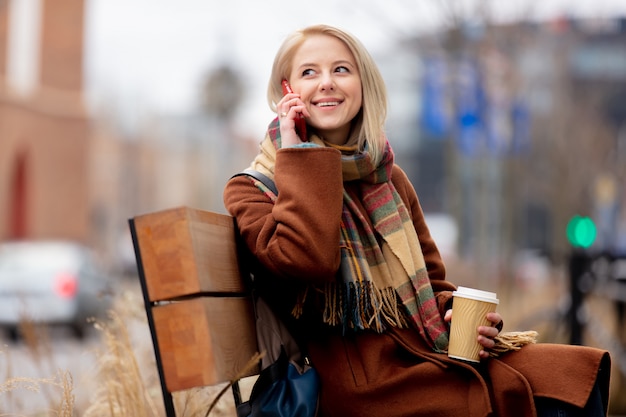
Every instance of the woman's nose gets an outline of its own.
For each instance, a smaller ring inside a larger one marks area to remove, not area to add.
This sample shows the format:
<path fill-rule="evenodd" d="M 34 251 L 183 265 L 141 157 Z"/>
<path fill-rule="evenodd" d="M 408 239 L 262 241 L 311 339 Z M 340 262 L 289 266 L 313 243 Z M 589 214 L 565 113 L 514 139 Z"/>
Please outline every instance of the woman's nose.
<path fill-rule="evenodd" d="M 334 82 L 331 75 L 329 73 L 328 75 L 324 75 L 321 77 L 320 84 L 320 89 L 321 91 L 334 90 Z"/>

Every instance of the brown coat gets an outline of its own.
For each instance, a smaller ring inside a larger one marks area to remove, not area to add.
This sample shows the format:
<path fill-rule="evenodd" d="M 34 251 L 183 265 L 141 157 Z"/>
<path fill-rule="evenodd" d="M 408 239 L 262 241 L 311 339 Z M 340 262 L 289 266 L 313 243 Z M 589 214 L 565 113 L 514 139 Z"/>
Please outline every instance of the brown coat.
<path fill-rule="evenodd" d="M 600 368 L 608 375 L 610 360 L 607 352 L 592 348 L 548 344 L 530 345 L 517 352 L 508 353 L 500 359 L 490 359 L 474 366 L 434 352 L 425 346 L 417 333 L 410 330 L 393 330 L 383 334 L 367 332 L 346 335 L 317 323 L 314 317 L 305 318 L 296 329 L 307 345 L 309 355 L 321 378 L 321 415 L 334 417 L 473 416 L 531 417 L 536 415 L 532 399 L 535 395 L 562 400 L 578 406 L 584 406 Z M 308 282 L 321 283 L 334 280 L 340 263 L 339 236 L 343 186 L 339 151 L 329 148 L 292 148 L 278 150 L 275 167 L 275 182 L 280 194 L 275 205 L 245 177 L 237 177 L 227 184 L 224 194 L 226 208 L 236 219 L 244 240 L 260 262 L 271 272 L 273 278 L 264 278 L 271 303 L 284 315 L 294 304 L 294 289 Z M 431 281 L 443 313 L 454 286 L 445 280 L 445 269 L 439 253 L 427 227 L 416 193 L 404 172 L 395 166 L 392 181 L 411 213 L 417 231 Z M 346 182 L 346 190 L 358 199 L 357 188 Z M 603 385 L 604 399 L 608 403 L 608 377 Z"/>

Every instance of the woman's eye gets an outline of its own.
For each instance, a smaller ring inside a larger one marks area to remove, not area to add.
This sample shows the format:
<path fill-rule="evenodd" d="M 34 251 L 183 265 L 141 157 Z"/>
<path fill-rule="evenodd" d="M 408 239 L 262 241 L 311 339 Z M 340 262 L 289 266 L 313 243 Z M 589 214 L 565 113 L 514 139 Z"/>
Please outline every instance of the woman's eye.
<path fill-rule="evenodd" d="M 314 71 L 311 69 L 307 69 L 302 72 L 302 76 L 306 76 L 314 74 Z"/>
<path fill-rule="evenodd" d="M 349 72 L 348 68 L 344 66 L 340 66 L 335 69 L 335 72 L 340 72 L 342 73 Z"/>

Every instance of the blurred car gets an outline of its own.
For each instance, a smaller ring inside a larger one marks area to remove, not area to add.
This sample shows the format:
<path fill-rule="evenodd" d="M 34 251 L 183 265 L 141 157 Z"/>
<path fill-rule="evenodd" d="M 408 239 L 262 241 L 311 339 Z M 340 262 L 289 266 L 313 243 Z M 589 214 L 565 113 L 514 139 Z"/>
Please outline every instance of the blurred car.
<path fill-rule="evenodd" d="M 27 320 L 39 324 L 68 325 L 78 337 L 83 337 L 89 325 L 87 318 L 101 316 L 107 309 L 109 304 L 108 277 L 89 249 L 77 243 L 65 241 L 18 241 L 0 243 L 0 325 L 9 331 L 13 338 L 17 337 L 20 323 Z"/>

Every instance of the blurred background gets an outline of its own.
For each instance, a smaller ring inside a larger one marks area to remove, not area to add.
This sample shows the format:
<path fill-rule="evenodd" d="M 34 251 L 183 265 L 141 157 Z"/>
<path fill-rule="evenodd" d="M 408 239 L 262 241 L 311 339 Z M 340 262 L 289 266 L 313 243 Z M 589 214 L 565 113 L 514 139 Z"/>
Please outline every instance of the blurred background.
<path fill-rule="evenodd" d="M 0 0 L 0 241 L 56 239 L 75 241 L 93 249 L 114 279 L 136 278 L 136 266 L 127 220 L 133 216 L 183 205 L 223 213 L 222 191 L 228 177 L 249 165 L 272 117 L 264 95 L 275 52 L 286 34 L 305 25 L 324 23 L 340 26 L 360 38 L 378 63 L 388 86 L 390 104 L 387 131 L 399 163 L 413 182 L 453 282 L 498 290 L 512 326 L 539 326 L 539 321 L 563 319 L 570 326 L 565 341 L 607 347 L 616 353 L 618 374 L 625 371 L 623 309 L 626 296 L 626 4 L 623 0 L 529 1 L 378 0 L 302 2 L 235 0 Z M 605 324 L 604 330 L 589 337 L 582 332 L 591 317 Z"/>

